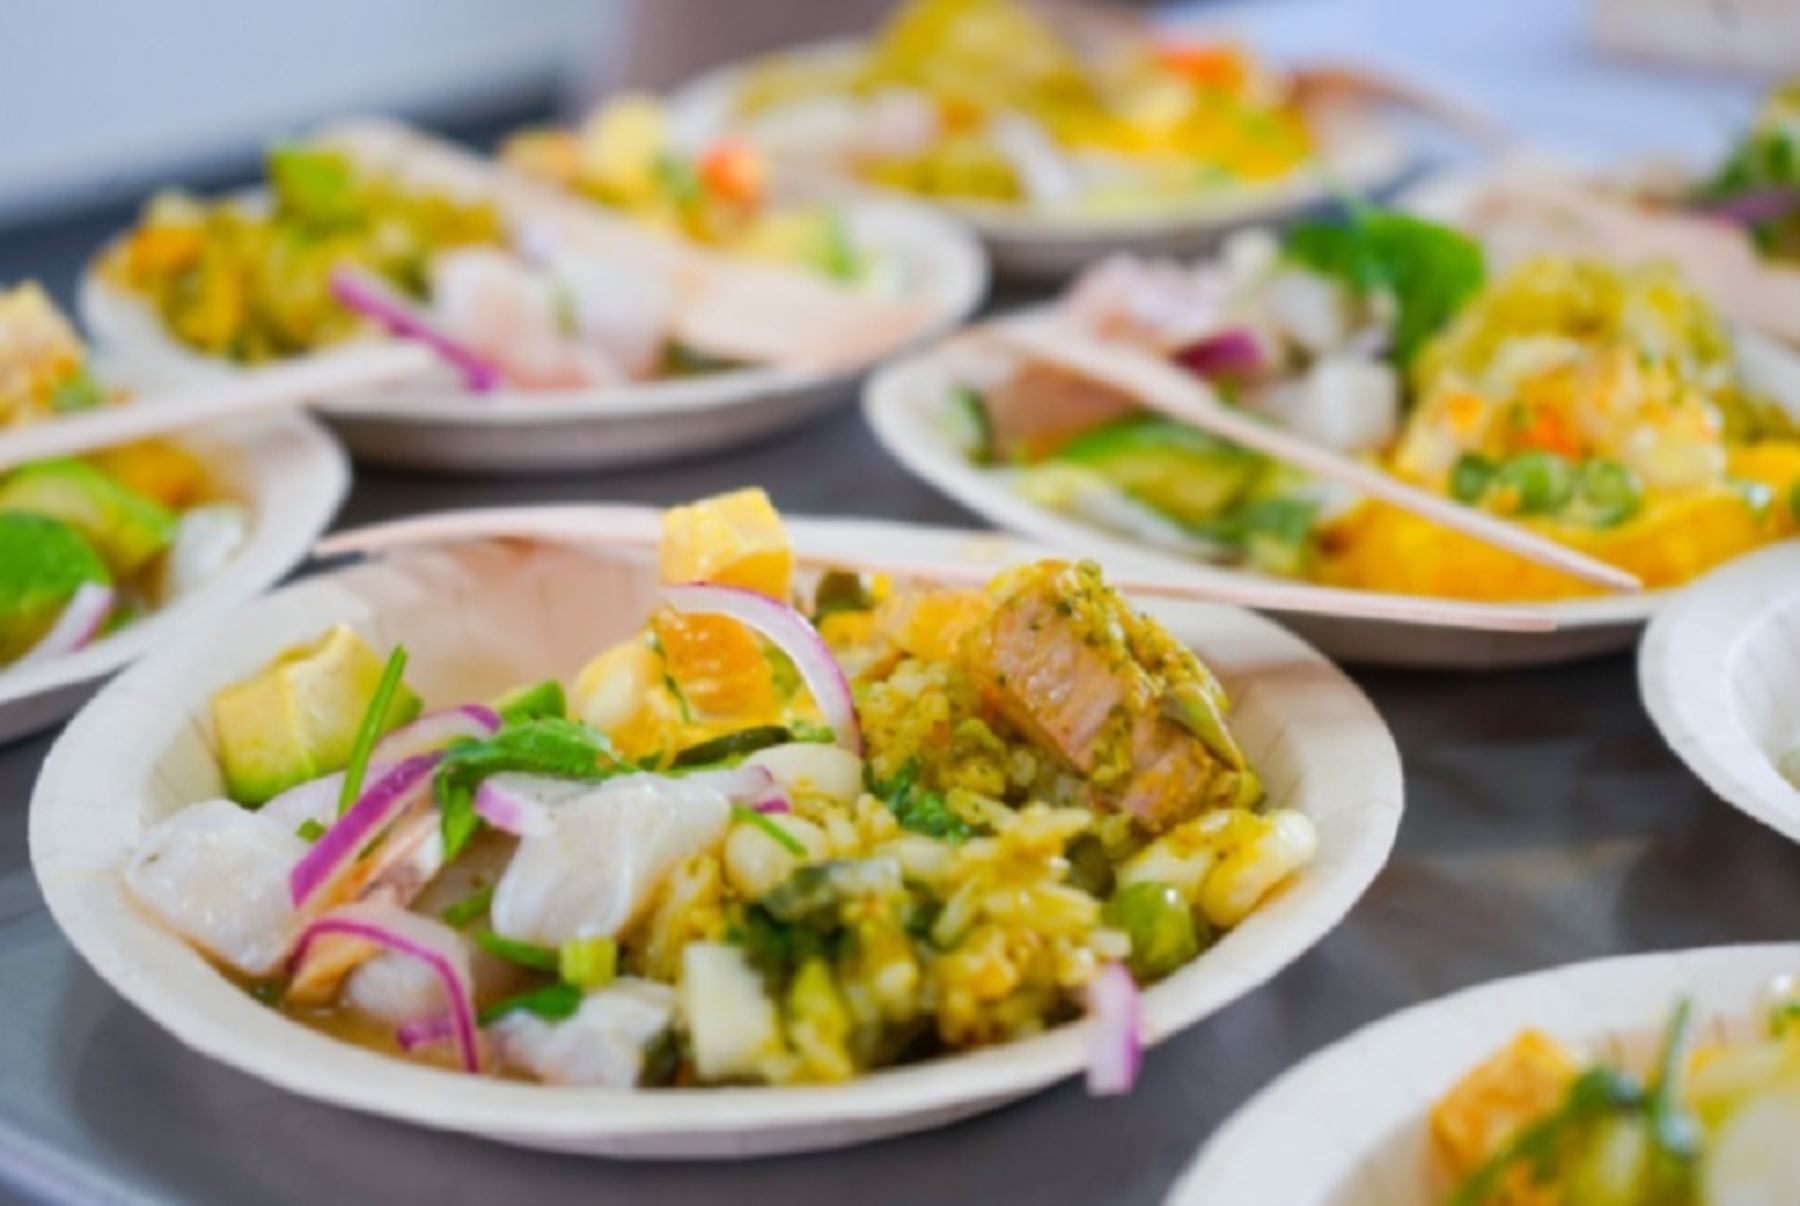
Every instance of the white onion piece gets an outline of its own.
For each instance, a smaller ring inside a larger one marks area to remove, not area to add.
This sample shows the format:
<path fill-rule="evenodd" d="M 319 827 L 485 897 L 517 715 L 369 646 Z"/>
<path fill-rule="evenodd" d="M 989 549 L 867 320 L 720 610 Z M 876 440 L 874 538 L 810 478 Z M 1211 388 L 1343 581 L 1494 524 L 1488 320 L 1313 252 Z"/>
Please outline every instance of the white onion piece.
<path fill-rule="evenodd" d="M 468 704 L 431 712 L 391 732 L 375 745 L 371 755 L 372 762 L 395 763 L 418 754 L 442 749 L 458 738 L 482 739 L 496 734 L 502 725 L 501 717 L 492 709 L 480 704 Z"/>
<path fill-rule="evenodd" d="M 707 770 L 676 776 L 685 782 L 711 788 L 736 803 L 753 804 L 780 794 L 776 779 L 770 771 L 747 760 L 744 764 L 734 768 Z"/>
<path fill-rule="evenodd" d="M 841 803 L 853 803 L 863 791 L 863 760 L 855 754 L 841 747 L 811 742 L 796 742 L 769 747 L 751 754 L 743 766 L 766 771 L 785 796 L 817 796 Z"/>
<path fill-rule="evenodd" d="M 309 820 L 328 828 L 335 820 L 346 772 L 340 771 L 296 785 L 271 799 L 257 810 L 258 815 L 273 821 L 293 832 Z M 366 772 L 367 782 L 376 782 L 392 770 L 392 765 L 371 763 Z"/>
<path fill-rule="evenodd" d="M 73 653 L 86 646 L 100 630 L 112 609 L 117 596 L 112 587 L 88 581 L 79 587 L 49 631 L 30 649 L 13 663 L 14 667 L 44 663 Z"/>
<path fill-rule="evenodd" d="M 850 685 L 830 649 L 805 617 L 788 605 L 755 591 L 709 583 L 693 583 L 664 589 L 664 600 L 679 613 L 723 615 L 738 620 L 776 645 L 794 664 L 840 745 L 860 755 L 862 742 Z"/>
<path fill-rule="evenodd" d="M 1140 996 L 1135 982 L 1127 968 L 1121 963 L 1109 963 L 1102 967 L 1087 987 L 1087 1005 L 1092 1024 L 1087 1082 L 1089 1093 L 1096 1096 L 1122 1095 L 1130 1091 L 1141 1069 L 1142 1055 L 1141 1031 L 1142 1021 Z"/>

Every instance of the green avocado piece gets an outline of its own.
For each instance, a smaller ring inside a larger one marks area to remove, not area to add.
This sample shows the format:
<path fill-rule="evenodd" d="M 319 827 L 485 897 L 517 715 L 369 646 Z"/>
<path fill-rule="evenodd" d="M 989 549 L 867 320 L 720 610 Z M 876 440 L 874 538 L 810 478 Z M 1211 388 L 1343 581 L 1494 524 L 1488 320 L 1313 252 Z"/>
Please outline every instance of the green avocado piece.
<path fill-rule="evenodd" d="M 1211 518 L 1243 496 L 1255 484 L 1263 463 L 1261 456 L 1161 416 L 1138 416 L 1119 420 L 1088 431 L 1061 449 L 1053 459 L 1085 466 L 1139 500 L 1178 521 L 1193 524 Z"/>
<path fill-rule="evenodd" d="M 535 719 L 567 717 L 567 697 L 560 681 L 552 679 L 515 689 L 498 698 L 492 706 L 504 723 L 511 724 Z"/>
<path fill-rule="evenodd" d="M 112 578 L 103 559 L 72 527 L 54 518 L 21 511 L 0 510 L 0 665 L 12 661 L 31 649 L 48 632 L 81 585 L 91 582 L 109 585 Z"/>
<path fill-rule="evenodd" d="M 212 707 L 228 795 L 239 803 L 256 806 L 300 783 L 346 768 L 361 724 L 384 670 L 385 661 L 347 625 L 339 625 L 314 643 L 290 649 L 257 674 L 223 690 L 214 697 Z M 416 718 L 421 708 L 421 699 L 403 683 L 395 693 L 379 731 L 384 734 Z"/>
<path fill-rule="evenodd" d="M 92 464 L 70 459 L 59 459 L 27 464 L 0 480 L 0 509 L 32 512 L 61 520 L 78 531 L 106 561 L 117 577 L 129 578 L 172 543 L 178 517 L 167 508 L 127 488 Z"/>

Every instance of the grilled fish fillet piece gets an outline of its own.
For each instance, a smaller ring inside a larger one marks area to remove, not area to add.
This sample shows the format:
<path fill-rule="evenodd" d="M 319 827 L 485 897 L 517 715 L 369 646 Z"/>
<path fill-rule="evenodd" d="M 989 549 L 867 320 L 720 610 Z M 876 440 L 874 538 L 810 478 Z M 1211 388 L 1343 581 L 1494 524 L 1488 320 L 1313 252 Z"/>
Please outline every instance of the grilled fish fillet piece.
<path fill-rule="evenodd" d="M 1096 807 L 1129 812 L 1152 831 L 1160 831 L 1214 806 L 1254 804 L 1262 790 L 1225 724 L 1226 696 L 1220 684 L 1187 647 L 1135 611 L 1104 583 L 1096 565 L 1046 561 L 1005 573 L 990 587 L 998 600 L 991 616 L 970 634 L 960 650 L 974 679 L 1010 720 L 1067 767 L 1091 780 Z"/>

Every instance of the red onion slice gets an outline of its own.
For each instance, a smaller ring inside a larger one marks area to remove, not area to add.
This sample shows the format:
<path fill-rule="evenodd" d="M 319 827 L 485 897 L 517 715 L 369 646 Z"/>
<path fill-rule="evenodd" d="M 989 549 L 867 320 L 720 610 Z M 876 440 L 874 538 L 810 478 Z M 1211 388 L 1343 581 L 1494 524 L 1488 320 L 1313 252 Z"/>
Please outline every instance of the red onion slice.
<path fill-rule="evenodd" d="M 417 341 L 429 347 L 460 372 L 469 388 L 478 393 L 492 392 L 504 384 L 504 376 L 498 366 L 445 332 L 373 274 L 349 265 L 340 265 L 331 272 L 330 281 L 332 295 L 344 307 L 374 320 L 395 335 Z"/>
<path fill-rule="evenodd" d="M 754 811 L 764 814 L 786 814 L 792 812 L 791 803 L 783 796 L 777 795 L 762 800 L 752 805 Z"/>
<path fill-rule="evenodd" d="M 429 787 L 431 775 L 443 755 L 434 752 L 406 759 L 377 779 L 347 811 L 343 813 L 296 864 L 288 876 L 291 901 L 298 908 L 339 877 L 353 864 L 359 852 L 413 800 L 419 792 Z"/>
<path fill-rule="evenodd" d="M 89 581 L 78 588 L 49 631 L 32 647 L 11 664 L 15 667 L 45 662 L 73 653 L 89 644 L 102 627 L 116 600 L 116 593 L 111 587 Z"/>
<path fill-rule="evenodd" d="M 1174 353 L 1174 361 L 1189 371 L 1208 380 L 1239 381 L 1259 376 L 1268 365 L 1260 340 L 1252 331 L 1244 328 L 1229 328 L 1215 333 L 1181 348 Z"/>
<path fill-rule="evenodd" d="M 418 1048 L 450 1040 L 455 1034 L 455 1024 L 451 1015 L 447 1013 L 428 1018 L 411 1020 L 398 1027 L 395 1034 L 396 1043 L 409 1054 Z"/>
<path fill-rule="evenodd" d="M 722 615 L 738 620 L 776 645 L 793 662 L 840 745 L 860 755 L 863 747 L 850 685 L 827 645 L 804 616 L 783 602 L 750 590 L 708 583 L 695 583 L 665 588 L 664 598 L 678 613 Z"/>
<path fill-rule="evenodd" d="M 1092 1024 L 1087 1082 L 1088 1092 L 1096 1096 L 1122 1095 L 1130 1091 L 1140 1071 L 1142 1059 L 1141 1031 L 1142 1021 L 1140 994 L 1131 973 L 1122 963 L 1109 963 L 1102 967 L 1087 987 L 1087 1005 Z"/>
<path fill-rule="evenodd" d="M 440 978 L 449 1006 L 450 1036 L 455 1040 L 464 1069 L 472 1074 L 481 1071 L 475 1014 L 465 958 L 438 948 L 436 935 L 425 928 L 425 920 L 391 904 L 367 902 L 338 908 L 314 921 L 302 931 L 292 956 L 292 966 L 300 966 L 311 944 L 321 936 L 338 935 L 360 939 L 423 962 Z"/>
<path fill-rule="evenodd" d="M 706 786 L 735 802 L 748 804 L 780 794 L 776 781 L 769 771 L 759 766 L 744 765 L 733 768 L 700 771 L 680 776 L 684 782 Z"/>
<path fill-rule="evenodd" d="M 455 739 L 466 737 L 480 739 L 494 735 L 502 726 L 501 717 L 492 709 L 480 704 L 468 704 L 432 712 L 388 734 L 373 749 L 370 760 L 380 763 L 396 763 L 418 754 L 442 749 Z"/>

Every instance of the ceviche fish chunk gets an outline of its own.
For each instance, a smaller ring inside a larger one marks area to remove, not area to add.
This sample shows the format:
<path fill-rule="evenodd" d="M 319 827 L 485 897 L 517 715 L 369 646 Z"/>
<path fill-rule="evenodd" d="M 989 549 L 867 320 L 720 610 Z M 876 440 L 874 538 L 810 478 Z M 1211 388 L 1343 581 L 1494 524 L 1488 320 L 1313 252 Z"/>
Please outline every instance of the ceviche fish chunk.
<path fill-rule="evenodd" d="M 1306 815 L 1272 806 L 1231 730 L 1228 692 L 1195 652 L 1126 604 L 1091 565 L 1048 561 L 1008 569 L 979 591 L 834 573 L 799 583 L 785 527 L 761 490 L 745 490 L 668 511 L 660 555 L 663 598 L 636 633 L 555 681 L 527 684 L 497 700 L 422 699 L 408 687 L 405 650 L 378 651 L 348 626 L 331 630 L 214 697 L 213 733 L 229 798 L 197 802 L 148 827 L 125 878 L 136 903 L 254 994 L 297 1021 L 401 1058 L 553 1084 L 610 1086 L 837 1082 L 898 1063 L 1029 1036 L 1093 1008 L 1112 1038 L 1101 1090 L 1123 1091 L 1136 1064 L 1135 991 L 1193 962 L 1310 862 L 1319 839 Z"/>
<path fill-rule="evenodd" d="M 1447 1200 L 1452 1206 L 1575 1204 L 1598 1206 L 1769 1206 L 1800 1200 L 1800 1147 L 1800 1000 L 1786 980 L 1777 985 L 1760 1034 L 1696 1042 L 1696 1021 L 1685 1002 L 1677 1009 L 1647 1068 L 1641 1072 L 1612 1060 L 1587 1061 L 1541 1031 L 1527 1030 L 1472 1071 L 1436 1104 L 1430 1117 L 1434 1148 L 1455 1186 Z"/>
<path fill-rule="evenodd" d="M 777 160 L 830 168 L 868 182 L 929 196 L 1031 206 L 1036 209 L 1100 215 L 1142 213 L 1281 181 L 1316 164 L 1315 132 L 1288 78 L 1239 45 L 1120 33 L 1115 24 L 1105 37 L 1071 36 L 1018 0 L 916 0 L 901 7 L 873 37 L 842 56 L 775 55 L 754 64 L 735 98 L 737 129 Z"/>
<path fill-rule="evenodd" d="M 146 441 L 104 450 L 81 459 L 65 458 L 31 463 L 0 472 L 0 667 L 60 657 L 203 585 L 221 570 L 247 538 L 248 516 L 243 506 L 220 495 L 194 456 L 168 441 Z M 0 430 L 114 403 L 89 372 L 87 352 L 69 323 L 37 285 L 28 283 L 0 292 Z"/>
<path fill-rule="evenodd" d="M 1734 331 L 1671 265 L 1619 266 L 1578 256 L 1538 256 L 1489 276 L 1481 248 L 1454 230 L 1408 215 L 1358 209 L 1345 222 L 1297 225 L 1279 238 L 1257 230 L 1234 236 L 1215 260 L 1190 266 L 1115 258 L 1081 276 L 1058 305 L 1062 322 L 1176 363 L 1234 405 L 1339 451 L 1365 458 L 1405 481 L 1508 518 L 1638 575 L 1648 587 L 1671 586 L 1795 529 L 1800 485 L 1800 434 L 1791 416 L 1800 399 L 1774 399 L 1742 366 Z M 1593 592 L 1594 587 L 1386 504 L 1356 498 L 1250 451 L 1143 409 L 1118 388 L 1027 357 L 1003 356 L 956 366 L 942 412 L 949 437 L 1028 499 L 1103 527 L 1207 560 L 1370 590 L 1497 600 L 1554 599 Z"/>

